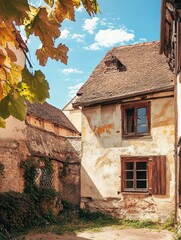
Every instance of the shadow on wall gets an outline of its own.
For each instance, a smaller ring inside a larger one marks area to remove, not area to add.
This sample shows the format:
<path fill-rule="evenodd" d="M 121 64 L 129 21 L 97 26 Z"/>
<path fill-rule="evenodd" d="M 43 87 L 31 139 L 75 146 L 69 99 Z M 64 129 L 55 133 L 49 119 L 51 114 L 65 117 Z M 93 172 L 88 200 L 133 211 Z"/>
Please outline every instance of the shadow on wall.
<path fill-rule="evenodd" d="M 93 198 L 96 199 L 104 199 L 103 197 L 97 188 L 95 184 L 84 168 L 85 167 L 81 166 L 81 198 L 89 198 L 89 200 Z"/>

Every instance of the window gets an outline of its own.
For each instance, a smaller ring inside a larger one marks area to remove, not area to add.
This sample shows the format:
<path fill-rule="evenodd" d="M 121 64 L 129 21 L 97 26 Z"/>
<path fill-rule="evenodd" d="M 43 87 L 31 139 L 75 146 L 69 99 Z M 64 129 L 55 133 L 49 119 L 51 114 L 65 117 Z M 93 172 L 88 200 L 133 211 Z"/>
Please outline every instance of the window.
<path fill-rule="evenodd" d="M 151 194 L 165 194 L 166 192 L 166 156 L 153 156 L 149 157 L 122 157 L 121 160 L 121 169 L 122 167 L 121 175 L 121 179 L 122 191 L 125 192 L 147 192 Z"/>
<path fill-rule="evenodd" d="M 123 137 L 143 136 L 146 135 L 150 134 L 150 102 L 144 102 L 146 103 L 136 104 L 138 103 L 123 105 L 122 108 L 122 127 Z"/>

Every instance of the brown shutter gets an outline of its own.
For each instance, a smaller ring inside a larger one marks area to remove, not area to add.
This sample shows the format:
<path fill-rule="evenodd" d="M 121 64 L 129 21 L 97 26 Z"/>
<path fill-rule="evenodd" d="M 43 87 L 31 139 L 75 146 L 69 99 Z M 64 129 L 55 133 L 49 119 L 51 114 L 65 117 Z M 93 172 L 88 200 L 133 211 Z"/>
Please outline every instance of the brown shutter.
<path fill-rule="evenodd" d="M 162 195 L 166 194 L 166 156 L 153 156 L 149 166 L 150 168 L 149 174 L 149 178 L 150 188 L 149 186 L 150 191 L 149 192 L 153 194 Z"/>

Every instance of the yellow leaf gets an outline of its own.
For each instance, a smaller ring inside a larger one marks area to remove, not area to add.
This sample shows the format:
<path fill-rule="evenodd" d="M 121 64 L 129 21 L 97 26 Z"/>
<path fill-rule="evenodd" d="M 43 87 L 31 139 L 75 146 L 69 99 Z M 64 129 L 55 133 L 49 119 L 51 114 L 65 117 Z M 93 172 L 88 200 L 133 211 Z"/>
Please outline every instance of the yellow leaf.
<path fill-rule="evenodd" d="M 27 33 L 27 37 L 30 34 L 34 33 L 34 35 L 39 37 L 41 41 L 44 46 L 53 46 L 54 42 L 54 40 L 60 36 L 59 26 L 60 28 L 60 26 L 58 22 L 52 17 L 49 18 L 48 13 L 46 8 L 40 8 L 38 11 L 33 8 L 31 8 L 35 15 L 32 18 L 30 23 L 26 25 L 25 29 Z"/>
<path fill-rule="evenodd" d="M 17 58 L 14 52 L 7 46 L 5 49 L 9 58 L 10 58 L 12 62 L 16 62 L 17 60 Z"/>
<path fill-rule="evenodd" d="M 39 61 L 42 66 L 45 66 L 46 62 L 47 62 L 48 58 L 49 57 L 58 61 L 59 61 L 59 60 L 65 64 L 67 64 L 68 55 L 67 57 L 68 48 L 65 45 L 59 44 L 57 48 L 51 47 L 53 48 L 47 47 L 43 47 L 37 50 L 36 53 L 37 57 Z"/>
<path fill-rule="evenodd" d="M 3 98 L 3 90 L 1 82 L 0 83 L 0 102 Z"/>
<path fill-rule="evenodd" d="M 21 77 L 23 67 L 17 64 L 12 62 L 11 64 L 10 75 L 10 79 L 9 79 L 12 85 L 15 84 L 16 84 L 22 80 L 22 75 Z"/>
<path fill-rule="evenodd" d="M 99 6 L 96 0 L 81 0 L 84 7 L 90 16 L 95 14 L 96 13 L 100 12 Z"/>
<path fill-rule="evenodd" d="M 73 21 L 75 21 L 74 10 L 74 6 L 73 2 L 75 2 L 75 6 L 77 1 L 67 0 L 57 0 L 55 7 L 54 12 L 56 18 L 60 23 L 64 21 L 67 18 Z"/>
<path fill-rule="evenodd" d="M 76 8 L 80 7 L 80 0 L 72 0 L 73 3 Z"/>
<path fill-rule="evenodd" d="M 7 43 L 12 42 L 13 42 L 14 46 L 16 46 L 17 48 L 18 44 L 16 40 L 16 38 L 14 34 L 14 28 L 9 24 L 10 25 L 6 25 L 4 22 L 0 21 L 0 45 L 5 48 L 7 44 Z"/>
<path fill-rule="evenodd" d="M 0 64 L 1 66 L 4 65 L 6 58 L 6 56 L 3 50 L 1 48 L 0 50 Z"/>

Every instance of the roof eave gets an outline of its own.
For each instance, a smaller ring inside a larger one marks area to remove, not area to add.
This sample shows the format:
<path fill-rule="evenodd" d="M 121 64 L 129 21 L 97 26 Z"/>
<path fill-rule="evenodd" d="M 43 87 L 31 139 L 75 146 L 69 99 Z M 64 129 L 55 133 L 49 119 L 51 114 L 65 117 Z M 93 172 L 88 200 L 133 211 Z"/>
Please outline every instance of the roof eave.
<path fill-rule="evenodd" d="M 165 92 L 174 90 L 174 86 L 172 85 L 168 86 L 167 86 L 155 89 L 151 89 L 134 93 L 132 93 L 124 95 L 114 97 L 103 99 L 93 100 L 85 102 L 77 102 L 73 103 L 73 107 L 78 107 L 78 106 L 82 107 L 86 107 L 94 105 L 96 105 L 104 103 L 115 102 L 132 97 L 135 97 L 147 94 L 154 93 Z"/>

